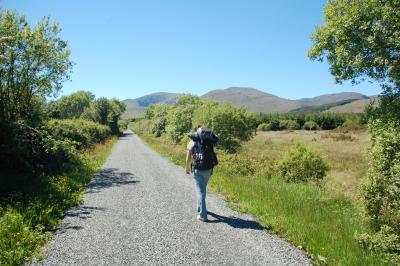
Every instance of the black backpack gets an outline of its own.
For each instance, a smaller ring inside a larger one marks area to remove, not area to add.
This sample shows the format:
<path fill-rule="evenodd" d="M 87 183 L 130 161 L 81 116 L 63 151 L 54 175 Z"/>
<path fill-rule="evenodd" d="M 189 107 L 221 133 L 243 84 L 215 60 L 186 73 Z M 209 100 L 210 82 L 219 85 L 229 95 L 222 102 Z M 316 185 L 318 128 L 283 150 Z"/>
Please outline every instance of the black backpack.
<path fill-rule="evenodd" d="M 214 151 L 214 145 L 219 141 L 218 137 L 214 134 L 212 130 L 208 129 L 202 129 L 201 135 L 196 132 L 191 133 L 189 136 L 194 142 L 195 144 L 192 151 L 192 168 L 199 170 L 207 170 L 212 169 L 218 164 L 218 160 L 216 155 Z"/>

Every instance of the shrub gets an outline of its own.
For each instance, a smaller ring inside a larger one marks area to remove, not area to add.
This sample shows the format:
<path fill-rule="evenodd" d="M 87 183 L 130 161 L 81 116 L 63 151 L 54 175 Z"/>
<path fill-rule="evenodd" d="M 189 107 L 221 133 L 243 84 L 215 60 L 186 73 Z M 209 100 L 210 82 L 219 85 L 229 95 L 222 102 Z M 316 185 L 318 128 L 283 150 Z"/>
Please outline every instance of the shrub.
<path fill-rule="evenodd" d="M 4 216 L 0 217 L 0 262 L 4 263 L 4 265 L 23 265 L 26 261 L 24 260 L 41 245 L 46 241 L 48 235 L 41 234 L 40 230 L 31 229 L 29 225 L 23 219 L 21 214 L 14 212 L 6 212 Z"/>
<path fill-rule="evenodd" d="M 400 185 L 400 121 L 388 121 L 378 119 L 369 121 L 369 130 L 371 138 L 371 147 L 369 156 L 370 160 L 369 168 L 367 173 L 368 181 L 362 188 L 362 194 L 366 210 L 367 218 L 373 228 L 377 233 L 368 238 L 364 238 L 364 245 L 369 245 L 374 246 L 374 248 L 383 252 L 395 254 L 399 260 L 400 256 Z M 390 240 L 398 245 L 396 249 L 389 249 L 384 248 L 383 243 Z M 395 240 L 393 236 L 397 237 Z"/>
<path fill-rule="evenodd" d="M 272 124 L 270 123 L 264 123 L 260 124 L 257 128 L 259 130 L 264 131 L 268 131 L 272 130 Z"/>
<path fill-rule="evenodd" d="M 123 120 L 119 120 L 118 123 L 119 131 L 122 132 L 126 130 L 127 130 L 129 123 L 129 121 L 128 120 L 122 119 Z"/>
<path fill-rule="evenodd" d="M 293 120 L 281 120 L 279 123 L 279 129 L 283 130 L 287 129 L 291 130 L 295 130 L 300 129 L 300 124 Z"/>
<path fill-rule="evenodd" d="M 50 173 L 59 172 L 65 167 L 70 165 L 76 162 L 75 150 L 72 141 L 68 140 L 57 140 L 46 131 L 48 130 L 31 128 L 23 122 L 0 124 L 0 173 L 0 193 L 4 192 L 7 193 L 14 190 L 19 191 L 28 189 L 29 185 L 41 179 L 43 174 Z"/>
<path fill-rule="evenodd" d="M 78 148 L 85 148 L 89 147 L 94 144 L 102 142 L 112 135 L 109 126 L 101 125 L 97 123 L 81 119 L 63 120 L 58 120 L 54 119 L 47 122 L 45 127 L 54 138 L 58 140 L 63 140 L 68 139 L 75 142 Z"/>
<path fill-rule="evenodd" d="M 189 133 L 192 127 L 192 120 L 193 108 L 191 107 L 176 107 L 172 109 L 171 110 L 168 115 L 168 124 L 166 128 L 166 132 L 167 131 L 169 136 L 173 142 L 178 143 L 179 143 L 184 136 L 185 134 Z"/>
<path fill-rule="evenodd" d="M 328 169 L 328 165 L 324 161 L 321 156 L 318 152 L 312 149 L 301 144 L 297 143 L 286 152 L 277 164 L 277 168 L 281 176 L 285 181 L 290 182 L 320 181 L 324 178 Z"/>
<path fill-rule="evenodd" d="M 303 128 L 303 129 L 308 130 L 316 130 L 318 129 L 318 125 L 313 121 L 308 121 L 304 123 Z"/>
<path fill-rule="evenodd" d="M 244 108 L 235 107 L 231 104 L 227 103 L 221 104 L 211 101 L 205 101 L 202 107 L 197 109 L 194 115 L 195 124 L 201 124 L 206 127 L 211 128 L 218 134 L 219 138 L 218 146 L 230 152 L 234 152 L 240 145 L 240 141 L 245 141 L 251 138 L 256 128 L 256 123 L 255 116 L 251 113 L 247 112 Z"/>

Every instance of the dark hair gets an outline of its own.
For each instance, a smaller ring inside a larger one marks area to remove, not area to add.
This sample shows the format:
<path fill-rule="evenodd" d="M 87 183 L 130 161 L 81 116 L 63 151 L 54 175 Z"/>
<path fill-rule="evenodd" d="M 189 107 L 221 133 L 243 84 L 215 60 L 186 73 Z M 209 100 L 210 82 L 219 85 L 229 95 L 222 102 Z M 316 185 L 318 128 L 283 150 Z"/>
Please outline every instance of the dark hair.
<path fill-rule="evenodd" d="M 200 128 L 204 127 L 200 124 L 198 124 L 194 129 L 194 131 L 197 131 L 198 128 Z"/>

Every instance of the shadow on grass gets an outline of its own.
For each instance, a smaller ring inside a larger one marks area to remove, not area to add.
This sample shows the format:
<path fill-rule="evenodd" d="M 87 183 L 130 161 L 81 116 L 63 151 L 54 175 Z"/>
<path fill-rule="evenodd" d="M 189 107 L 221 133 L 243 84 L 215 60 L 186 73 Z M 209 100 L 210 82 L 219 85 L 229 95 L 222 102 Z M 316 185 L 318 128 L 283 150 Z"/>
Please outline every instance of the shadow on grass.
<path fill-rule="evenodd" d="M 208 223 L 225 223 L 232 227 L 240 229 L 248 229 L 259 230 L 263 230 L 267 229 L 259 224 L 259 223 L 255 221 L 245 220 L 240 218 L 234 217 L 227 217 L 216 214 L 212 212 L 208 212 L 208 214 L 214 218 L 216 219 L 214 220 L 209 220 Z"/>
<path fill-rule="evenodd" d="M 104 168 L 99 171 L 96 175 L 95 179 L 88 184 L 86 193 L 96 193 L 103 189 L 111 187 L 129 185 L 135 184 L 139 182 L 138 180 L 134 180 L 135 176 L 131 173 L 127 172 L 121 172 L 117 170 L 119 169 L 113 168 Z"/>

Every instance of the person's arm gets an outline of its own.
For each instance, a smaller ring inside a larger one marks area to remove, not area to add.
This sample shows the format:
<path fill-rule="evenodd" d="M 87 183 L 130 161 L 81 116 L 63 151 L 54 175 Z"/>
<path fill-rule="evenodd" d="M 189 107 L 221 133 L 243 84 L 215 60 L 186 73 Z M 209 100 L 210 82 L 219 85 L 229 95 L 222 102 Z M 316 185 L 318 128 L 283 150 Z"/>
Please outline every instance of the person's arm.
<path fill-rule="evenodd" d="M 191 172 L 190 164 L 191 160 L 191 153 L 188 149 L 186 156 L 186 174 L 188 174 L 188 176 Z"/>

